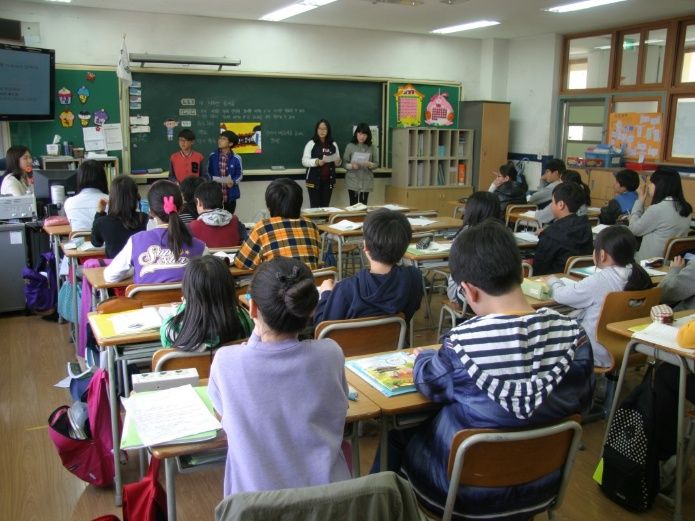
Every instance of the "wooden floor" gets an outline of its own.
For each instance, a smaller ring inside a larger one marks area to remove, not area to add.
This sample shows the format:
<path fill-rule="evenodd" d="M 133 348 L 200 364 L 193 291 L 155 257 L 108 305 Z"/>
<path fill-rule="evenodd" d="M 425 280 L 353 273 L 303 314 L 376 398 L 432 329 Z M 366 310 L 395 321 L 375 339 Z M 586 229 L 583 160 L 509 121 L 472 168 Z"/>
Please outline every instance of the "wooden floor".
<path fill-rule="evenodd" d="M 65 376 L 65 363 L 73 359 L 73 346 L 67 341 L 67 327 L 33 317 L 11 315 L 0 317 L 0 446 L 0 520 L 15 521 L 63 520 L 86 521 L 111 512 L 120 516 L 120 509 L 113 507 L 113 492 L 88 486 L 64 470 L 47 433 L 46 424 L 49 414 L 57 407 L 70 401 L 68 393 L 52 385 Z M 672 510 L 660 499 L 649 513 L 636 515 L 626 511 L 604 498 L 591 477 L 596 464 L 605 426 L 604 421 L 585 426 L 584 435 L 585 450 L 579 453 L 566 499 L 557 516 L 561 521 L 616 520 L 666 521 L 672 519 Z M 176 476 L 179 520 L 214 520 L 214 509 L 222 495 L 223 468 Z M 361 438 L 362 468 L 369 468 L 376 446 L 377 437 L 375 433 Z M 684 520 L 695 520 L 695 478 L 686 485 Z M 416 345 L 434 343 L 434 333 L 426 331 L 416 335 Z M 136 458 L 132 458 L 124 475 L 126 482 L 136 479 Z M 422 317 L 418 317 L 420 327 L 424 324 Z"/>

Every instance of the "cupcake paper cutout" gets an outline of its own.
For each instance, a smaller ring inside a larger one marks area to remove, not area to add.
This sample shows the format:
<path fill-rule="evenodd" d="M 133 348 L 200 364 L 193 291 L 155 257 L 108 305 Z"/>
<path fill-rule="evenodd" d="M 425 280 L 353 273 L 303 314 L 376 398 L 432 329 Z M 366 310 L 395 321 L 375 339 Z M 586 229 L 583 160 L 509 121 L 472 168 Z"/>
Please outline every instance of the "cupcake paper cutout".
<path fill-rule="evenodd" d="M 64 87 L 62 87 L 58 92 L 58 96 L 60 104 L 64 105 L 68 105 L 71 103 L 72 97 L 72 93 L 68 88 Z"/>
<path fill-rule="evenodd" d="M 88 111 L 80 111 L 78 115 L 79 120 L 82 127 L 87 127 L 89 124 L 91 117 L 91 113 Z"/>
<path fill-rule="evenodd" d="M 83 85 L 77 91 L 78 98 L 81 104 L 85 104 L 87 101 L 90 95 L 90 91 L 87 87 Z"/>
<path fill-rule="evenodd" d="M 94 112 L 93 116 L 94 124 L 97 126 L 101 126 L 106 123 L 109 117 L 108 113 L 102 108 Z"/>
<path fill-rule="evenodd" d="M 73 126 L 74 121 L 75 117 L 72 111 L 68 110 L 64 110 L 64 111 L 60 113 L 59 117 L 61 125 L 65 128 L 69 128 Z"/>

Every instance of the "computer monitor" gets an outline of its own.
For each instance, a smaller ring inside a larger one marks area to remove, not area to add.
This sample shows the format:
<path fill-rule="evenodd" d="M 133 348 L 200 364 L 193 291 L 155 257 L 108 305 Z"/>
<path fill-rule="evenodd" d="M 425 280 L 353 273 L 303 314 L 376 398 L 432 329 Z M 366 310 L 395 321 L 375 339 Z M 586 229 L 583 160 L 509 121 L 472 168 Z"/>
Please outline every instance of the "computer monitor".
<path fill-rule="evenodd" d="M 39 216 L 43 216 L 45 212 L 44 208 L 51 203 L 51 186 L 58 185 L 62 185 L 65 190 L 65 198 L 69 197 L 73 195 L 77 192 L 77 170 L 42 170 L 33 170 L 34 193 L 37 201 L 37 211 Z"/>

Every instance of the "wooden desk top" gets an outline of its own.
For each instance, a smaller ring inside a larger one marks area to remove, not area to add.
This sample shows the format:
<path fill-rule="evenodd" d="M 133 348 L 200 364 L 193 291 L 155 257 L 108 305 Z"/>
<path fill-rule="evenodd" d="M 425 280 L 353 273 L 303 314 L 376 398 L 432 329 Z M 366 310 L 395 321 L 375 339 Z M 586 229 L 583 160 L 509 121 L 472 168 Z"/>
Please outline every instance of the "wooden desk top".
<path fill-rule="evenodd" d="M 419 250 L 416 252 L 411 251 L 413 250 L 407 249 L 404 255 L 404 258 L 413 261 L 444 260 L 448 259 L 450 253 L 450 249 L 438 251 L 429 252 L 425 250 Z M 450 245 L 453 241 L 437 241 L 437 243 Z"/>
<path fill-rule="evenodd" d="M 642 325 L 647 325 L 651 323 L 651 318 L 649 317 L 640 318 L 612 323 L 607 324 L 607 329 L 612 332 L 618 334 L 627 338 L 631 338 L 633 333 L 629 328 Z M 682 310 L 674 313 L 674 318 L 679 318 L 690 315 L 695 313 L 695 310 Z"/>
<path fill-rule="evenodd" d="M 366 210 L 350 210 L 343 208 L 336 207 L 339 211 L 323 211 L 318 208 L 314 209 L 308 208 L 302 209 L 301 216 L 307 219 L 326 219 L 333 215 L 344 213 L 348 213 L 363 211 L 371 211 L 385 207 L 385 205 L 376 205 L 372 206 L 368 206 Z M 404 212 L 417 211 L 414 208 L 401 205 L 393 205 L 399 207 L 396 211 Z"/>
<path fill-rule="evenodd" d="M 462 220 L 457 218 L 440 216 L 435 218 L 425 217 L 428 219 L 436 221 L 434 223 L 422 226 L 413 226 L 413 232 L 421 232 L 447 230 L 459 228 L 462 224 Z M 332 235 L 347 237 L 361 236 L 363 232 L 362 228 L 351 230 L 342 230 L 336 229 L 326 224 L 321 224 L 317 226 L 321 232 L 328 233 Z"/>
<path fill-rule="evenodd" d="M 71 231 L 71 225 L 45 226 L 44 224 L 43 229 L 47 234 L 51 235 L 62 236 L 66 236 L 70 235 Z"/>
<path fill-rule="evenodd" d="M 64 243 L 61 243 L 61 248 L 65 257 L 72 258 L 85 258 L 96 257 L 101 258 L 105 257 L 105 248 L 94 248 L 87 250 L 79 250 L 78 248 L 70 249 L 64 249 Z"/>
<path fill-rule="evenodd" d="M 185 444 L 177 444 L 152 447 L 151 452 L 153 456 L 159 459 L 188 455 L 207 450 L 227 447 L 227 439 L 224 431 L 220 430 L 214 439 L 205 441 Z M 356 401 L 348 400 L 348 409 L 346 415 L 346 423 L 350 423 L 380 416 L 381 410 L 378 405 L 360 393 Z M 346 373 L 351 373 L 346 370 Z"/>

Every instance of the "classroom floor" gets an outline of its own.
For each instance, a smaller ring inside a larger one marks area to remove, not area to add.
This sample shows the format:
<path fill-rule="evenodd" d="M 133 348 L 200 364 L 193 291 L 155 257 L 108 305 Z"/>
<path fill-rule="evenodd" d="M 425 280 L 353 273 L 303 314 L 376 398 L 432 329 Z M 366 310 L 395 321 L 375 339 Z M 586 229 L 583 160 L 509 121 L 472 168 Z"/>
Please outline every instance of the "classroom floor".
<path fill-rule="evenodd" d="M 68 341 L 67 326 L 17 314 L 0 316 L 0 338 L 4 339 L 0 348 L 0 453 L 0 468 L 4 469 L 0 484 L 0 519 L 28 521 L 58 520 L 87 521 L 99 516 L 112 513 L 121 516 L 120 508 L 114 507 L 112 492 L 88 486 L 64 470 L 47 433 L 46 422 L 50 413 L 60 405 L 70 403 L 67 391 L 52 386 L 65 375 L 65 363 L 73 359 L 73 346 Z M 585 450 L 579 452 L 565 501 L 557 516 L 560 521 L 582 521 L 596 519 L 611 519 L 653 521 L 667 521 L 672 519 L 672 509 L 659 499 L 650 511 L 644 514 L 634 514 L 624 510 L 604 497 L 590 477 L 596 465 L 606 422 L 597 422 L 584 427 Z M 221 467 L 189 474 L 179 474 L 176 481 L 179 520 L 214 520 L 214 507 L 221 500 L 223 471 Z M 371 434 L 361 438 L 362 469 L 369 469 L 379 436 L 373 429 L 367 429 Z M 686 484 L 684 495 L 684 519 L 695 519 L 695 477 Z M 415 345 L 432 344 L 435 340 L 433 331 L 417 331 Z M 123 476 L 126 482 L 137 479 L 137 458 L 132 458 Z M 417 328 L 425 325 L 421 310 L 416 318 Z M 440 307 L 435 297 L 434 309 L 436 318 Z M 632 376 L 630 384 L 638 383 L 638 376 Z"/>

